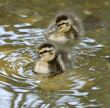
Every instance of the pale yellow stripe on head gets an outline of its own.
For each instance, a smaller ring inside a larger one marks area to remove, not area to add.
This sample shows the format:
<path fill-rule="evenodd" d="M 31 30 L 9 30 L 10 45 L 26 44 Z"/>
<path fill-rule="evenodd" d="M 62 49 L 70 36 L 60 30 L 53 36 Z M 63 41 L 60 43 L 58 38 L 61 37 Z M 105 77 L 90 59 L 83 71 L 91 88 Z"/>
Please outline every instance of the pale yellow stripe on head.
<path fill-rule="evenodd" d="M 46 48 L 41 48 L 43 49 L 39 50 L 39 53 L 44 52 L 46 49 L 46 51 L 53 50 L 55 49 L 52 47 L 48 48 L 50 47 L 44 47 Z"/>
<path fill-rule="evenodd" d="M 58 25 L 63 23 L 67 23 L 69 21 L 63 20 L 59 22 L 56 24 Z"/>
<path fill-rule="evenodd" d="M 63 20 L 57 23 L 57 25 L 64 23 L 70 23 L 72 21 L 69 19 L 67 20 Z"/>

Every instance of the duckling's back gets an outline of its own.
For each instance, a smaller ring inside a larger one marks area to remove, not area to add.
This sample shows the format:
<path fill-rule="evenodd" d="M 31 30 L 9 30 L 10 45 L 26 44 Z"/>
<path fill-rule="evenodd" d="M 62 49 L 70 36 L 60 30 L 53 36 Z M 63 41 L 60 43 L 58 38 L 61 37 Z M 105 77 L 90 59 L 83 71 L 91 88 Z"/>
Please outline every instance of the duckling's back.
<path fill-rule="evenodd" d="M 61 48 L 58 48 L 56 53 L 56 57 L 51 61 L 49 63 L 49 67 L 51 72 L 60 73 L 64 72 L 68 70 L 72 64 L 71 58 L 71 54 L 65 50 Z"/>

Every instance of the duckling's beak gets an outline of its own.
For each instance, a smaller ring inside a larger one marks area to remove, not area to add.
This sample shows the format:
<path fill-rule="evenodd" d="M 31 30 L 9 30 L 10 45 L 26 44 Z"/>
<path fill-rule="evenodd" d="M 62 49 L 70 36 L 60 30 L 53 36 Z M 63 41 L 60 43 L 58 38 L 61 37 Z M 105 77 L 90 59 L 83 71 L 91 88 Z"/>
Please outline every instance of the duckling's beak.
<path fill-rule="evenodd" d="M 30 58 L 33 60 L 41 58 L 39 57 L 41 56 L 37 53 L 32 57 Z"/>
<path fill-rule="evenodd" d="M 55 26 L 48 32 L 51 33 L 57 31 L 58 27 L 56 26 Z"/>

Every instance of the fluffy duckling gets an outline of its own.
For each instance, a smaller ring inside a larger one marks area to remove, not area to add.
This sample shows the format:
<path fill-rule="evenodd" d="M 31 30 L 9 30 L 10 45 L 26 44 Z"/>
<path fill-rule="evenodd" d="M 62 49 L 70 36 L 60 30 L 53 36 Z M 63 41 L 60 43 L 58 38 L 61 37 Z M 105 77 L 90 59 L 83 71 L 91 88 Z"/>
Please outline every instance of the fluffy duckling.
<path fill-rule="evenodd" d="M 34 67 L 33 71 L 36 73 L 51 73 L 49 74 L 54 73 L 60 73 L 64 72 L 68 70 L 72 64 L 72 60 L 70 59 L 72 59 L 71 55 L 67 50 L 60 48 L 56 48 L 53 44 L 49 43 L 44 43 L 42 44 L 38 47 L 37 54 L 30 59 L 36 60 L 35 61 Z"/>
<path fill-rule="evenodd" d="M 84 31 L 81 23 L 78 18 L 74 15 L 72 14 L 67 13 L 65 14 L 60 14 L 58 15 L 52 20 L 47 28 L 46 33 L 46 38 L 53 41 L 62 42 L 66 42 L 70 40 L 76 39 L 84 34 Z"/>

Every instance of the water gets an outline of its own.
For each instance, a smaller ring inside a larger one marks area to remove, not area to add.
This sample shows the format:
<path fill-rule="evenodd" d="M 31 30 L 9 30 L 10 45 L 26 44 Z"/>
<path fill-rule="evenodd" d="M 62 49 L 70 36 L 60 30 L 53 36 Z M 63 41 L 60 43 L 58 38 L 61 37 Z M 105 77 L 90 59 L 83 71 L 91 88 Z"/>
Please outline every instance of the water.
<path fill-rule="evenodd" d="M 109 32 L 110 26 L 109 24 L 110 20 L 109 8 L 110 2 L 108 1 L 100 1 L 100 5 L 98 0 L 93 2 L 93 0 L 88 2 L 87 0 L 79 1 L 66 1 L 68 0 L 62 1 L 52 1 L 46 0 L 48 1 L 23 0 L 25 1 L 17 0 L 14 1 L 10 0 L 2 0 L 0 3 L 0 9 L 1 7 L 0 14 L 0 108 L 90 108 L 110 108 L 110 41 L 110 30 Z M 46 41 L 45 36 L 46 27 L 49 20 L 54 17 L 54 16 L 59 10 L 63 10 L 66 6 L 66 10 L 73 11 L 79 16 L 83 23 L 85 30 L 85 34 L 82 40 L 69 43 L 62 45 L 72 52 L 72 54 L 75 58 L 75 62 L 71 69 L 64 73 L 60 74 L 56 76 L 51 79 L 49 79 L 43 75 L 37 75 L 32 72 L 33 62 L 30 58 L 35 54 L 38 46 Z M 99 18 L 96 23 L 92 23 L 87 20 L 88 12 Z"/>

